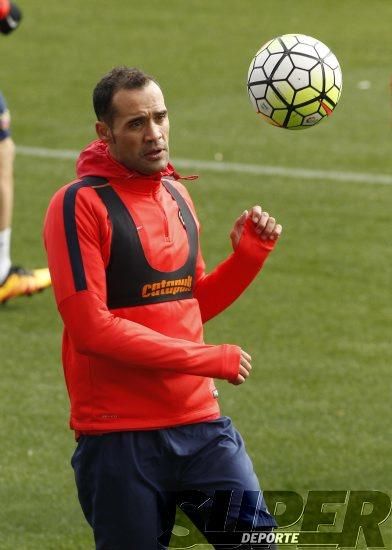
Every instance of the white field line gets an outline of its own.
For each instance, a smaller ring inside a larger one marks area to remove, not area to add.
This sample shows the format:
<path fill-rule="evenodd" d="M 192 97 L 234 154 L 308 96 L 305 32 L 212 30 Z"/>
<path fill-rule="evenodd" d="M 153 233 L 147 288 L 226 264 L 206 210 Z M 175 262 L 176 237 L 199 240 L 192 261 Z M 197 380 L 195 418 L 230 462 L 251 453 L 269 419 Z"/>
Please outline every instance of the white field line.
<path fill-rule="evenodd" d="M 281 177 L 310 180 L 325 180 L 371 184 L 375 184 L 392 185 L 392 175 L 355 172 L 338 171 L 316 170 L 301 168 L 291 168 L 279 166 L 258 165 L 226 162 L 194 160 L 190 159 L 171 159 L 175 167 L 186 169 L 196 169 L 220 172 L 229 172 L 256 175 L 281 176 Z M 18 154 L 27 156 L 58 159 L 65 159 L 76 160 L 79 154 L 79 151 L 23 146 L 19 145 L 16 149 Z"/>

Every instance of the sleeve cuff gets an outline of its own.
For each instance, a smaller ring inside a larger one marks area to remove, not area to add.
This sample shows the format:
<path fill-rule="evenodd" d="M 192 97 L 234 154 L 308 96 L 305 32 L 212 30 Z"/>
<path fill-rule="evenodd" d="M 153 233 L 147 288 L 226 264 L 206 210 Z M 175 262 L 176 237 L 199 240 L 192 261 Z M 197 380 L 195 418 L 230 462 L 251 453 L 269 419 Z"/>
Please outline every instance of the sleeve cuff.
<path fill-rule="evenodd" d="M 239 373 L 240 363 L 240 347 L 234 345 L 224 344 L 225 352 L 223 355 L 223 362 L 224 360 L 223 369 L 223 376 L 221 377 L 232 383 L 237 379 Z"/>
<path fill-rule="evenodd" d="M 262 240 L 255 230 L 252 220 L 248 218 L 245 224 L 242 236 L 234 252 L 234 255 L 240 257 L 244 261 L 250 264 L 260 266 L 265 260 L 269 254 L 274 248 L 276 244 L 277 240 Z"/>

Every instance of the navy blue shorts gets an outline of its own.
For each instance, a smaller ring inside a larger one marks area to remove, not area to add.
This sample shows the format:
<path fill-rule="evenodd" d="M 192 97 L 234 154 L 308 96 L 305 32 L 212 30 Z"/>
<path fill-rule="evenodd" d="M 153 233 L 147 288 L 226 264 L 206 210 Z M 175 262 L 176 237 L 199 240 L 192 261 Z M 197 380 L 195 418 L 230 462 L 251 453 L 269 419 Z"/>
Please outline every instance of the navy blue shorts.
<path fill-rule="evenodd" d="M 6 102 L 3 96 L 0 91 L 0 141 L 4 140 L 5 138 L 10 136 L 10 114 L 7 107 Z"/>
<path fill-rule="evenodd" d="M 214 547 L 222 549 L 251 547 L 231 544 L 233 531 L 270 531 L 277 524 L 268 511 L 250 459 L 246 452 L 242 438 L 227 416 L 215 420 L 160 430 L 118 432 L 91 436 L 81 436 L 72 459 L 80 504 L 87 520 L 93 529 L 97 550 L 149 550 L 166 549 L 172 534 L 177 506 L 181 508 Z"/>

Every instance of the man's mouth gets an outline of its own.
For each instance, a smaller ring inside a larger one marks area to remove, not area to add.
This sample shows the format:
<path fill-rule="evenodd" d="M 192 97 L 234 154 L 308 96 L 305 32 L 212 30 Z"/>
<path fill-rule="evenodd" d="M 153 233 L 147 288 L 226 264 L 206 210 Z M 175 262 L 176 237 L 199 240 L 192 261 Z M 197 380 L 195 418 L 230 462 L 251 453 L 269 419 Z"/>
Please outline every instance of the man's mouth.
<path fill-rule="evenodd" d="M 145 157 L 150 160 L 156 160 L 160 159 L 163 155 L 165 151 L 165 149 L 163 148 L 154 148 L 144 153 L 144 157 Z"/>

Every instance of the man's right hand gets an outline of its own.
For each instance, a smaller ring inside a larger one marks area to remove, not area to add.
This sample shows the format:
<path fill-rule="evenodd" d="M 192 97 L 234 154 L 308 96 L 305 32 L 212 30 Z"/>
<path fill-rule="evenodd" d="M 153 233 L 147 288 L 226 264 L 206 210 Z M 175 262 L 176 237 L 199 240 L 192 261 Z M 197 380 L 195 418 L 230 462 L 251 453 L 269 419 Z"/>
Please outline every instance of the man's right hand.
<path fill-rule="evenodd" d="M 239 372 L 237 378 L 234 382 L 231 382 L 235 385 L 239 385 L 244 383 L 249 376 L 252 368 L 251 361 L 251 357 L 248 353 L 241 349 L 240 356 L 240 367 Z"/>

